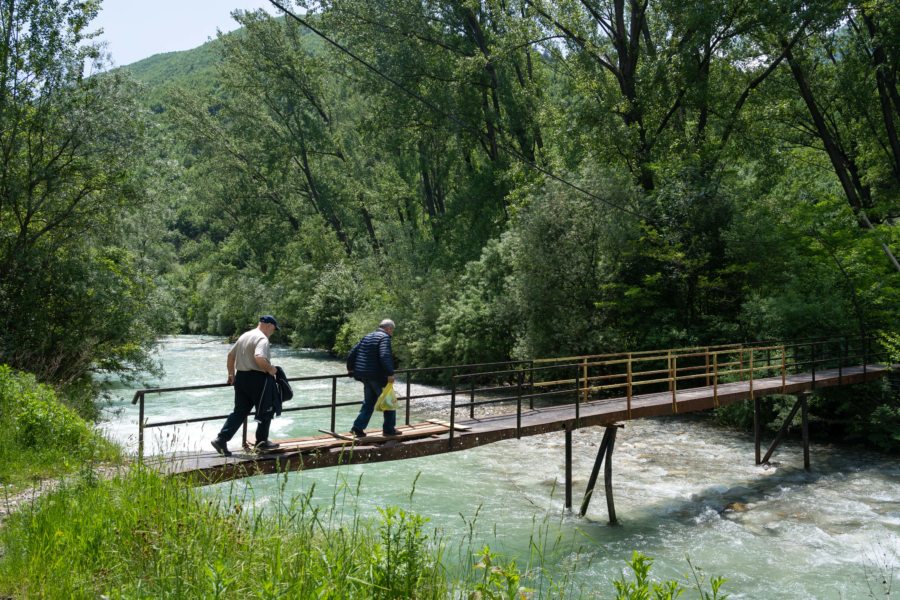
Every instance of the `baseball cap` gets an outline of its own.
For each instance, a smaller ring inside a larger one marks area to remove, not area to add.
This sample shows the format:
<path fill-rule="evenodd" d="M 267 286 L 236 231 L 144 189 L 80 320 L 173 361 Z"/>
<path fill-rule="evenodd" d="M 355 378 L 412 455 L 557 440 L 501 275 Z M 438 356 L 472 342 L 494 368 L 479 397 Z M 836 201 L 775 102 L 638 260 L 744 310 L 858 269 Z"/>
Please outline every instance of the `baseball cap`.
<path fill-rule="evenodd" d="M 271 324 L 275 326 L 276 330 L 280 330 L 280 329 L 276 320 L 273 316 L 269 315 L 264 315 L 259 318 L 259 323 L 264 323 Z"/>

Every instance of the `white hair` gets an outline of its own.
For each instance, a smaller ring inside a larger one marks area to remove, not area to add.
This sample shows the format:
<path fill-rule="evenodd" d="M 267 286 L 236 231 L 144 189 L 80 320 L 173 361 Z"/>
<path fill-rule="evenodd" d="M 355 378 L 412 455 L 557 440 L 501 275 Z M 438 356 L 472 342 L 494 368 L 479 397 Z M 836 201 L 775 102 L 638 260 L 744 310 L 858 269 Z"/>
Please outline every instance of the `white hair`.
<path fill-rule="evenodd" d="M 379 328 L 383 329 L 387 329 L 388 328 L 393 329 L 395 328 L 395 324 L 393 320 L 389 319 L 384 319 L 379 323 Z"/>

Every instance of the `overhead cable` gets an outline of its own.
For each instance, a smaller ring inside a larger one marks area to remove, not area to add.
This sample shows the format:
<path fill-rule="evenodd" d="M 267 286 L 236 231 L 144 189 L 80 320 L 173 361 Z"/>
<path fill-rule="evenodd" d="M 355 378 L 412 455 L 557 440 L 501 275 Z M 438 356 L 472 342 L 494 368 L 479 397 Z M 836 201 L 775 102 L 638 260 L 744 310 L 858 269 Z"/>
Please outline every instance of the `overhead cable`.
<path fill-rule="evenodd" d="M 472 126 L 461 118 L 446 112 L 416 92 L 408 88 L 398 81 L 365 60 L 315 27 L 307 20 L 290 11 L 278 0 L 269 0 L 272 5 L 336 48 L 341 52 L 347 55 L 373 73 L 388 82 L 402 92 L 416 100 L 439 115 L 448 119 L 463 129 L 472 132 L 484 141 L 489 141 L 481 130 Z M 597 201 L 644 221 L 658 225 L 655 220 L 645 216 L 632 209 L 599 196 L 539 165 L 522 154 L 514 148 L 501 140 L 496 140 L 497 146 L 527 166 L 562 184 L 583 194 Z"/>

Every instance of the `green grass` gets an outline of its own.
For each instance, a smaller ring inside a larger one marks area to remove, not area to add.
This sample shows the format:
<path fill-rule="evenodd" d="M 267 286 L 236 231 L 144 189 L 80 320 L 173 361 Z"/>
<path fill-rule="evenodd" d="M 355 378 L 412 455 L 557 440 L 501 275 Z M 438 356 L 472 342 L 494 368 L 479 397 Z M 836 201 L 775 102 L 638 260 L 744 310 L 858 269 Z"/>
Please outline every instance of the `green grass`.
<path fill-rule="evenodd" d="M 457 539 L 461 565 L 445 559 L 451 547 L 438 531 L 429 528 L 427 519 L 398 507 L 384 507 L 372 521 L 358 516 L 354 490 L 338 485 L 330 507 L 312 503 L 313 491 L 287 498 L 282 487 L 262 511 L 243 505 L 243 497 L 208 495 L 177 480 L 167 479 L 142 467 L 135 467 L 107 481 L 85 475 L 28 504 L 9 517 L 0 531 L 0 597 L 27 598 L 398 598 L 478 598 L 482 600 L 538 598 L 675 598 L 685 591 L 684 582 L 654 582 L 649 578 L 650 560 L 637 554 L 629 564 L 635 581 L 621 579 L 614 590 L 583 589 L 573 584 L 572 572 L 558 582 L 549 581 L 540 560 L 523 569 L 484 546 L 474 551 L 474 535 Z M 700 599 L 725 598 L 718 590 L 722 580 L 714 580 L 711 595 L 701 591 L 707 584 L 698 580 L 695 589 Z M 534 556 L 543 556 L 540 540 L 536 540 Z"/>
<path fill-rule="evenodd" d="M 16 371 L 5 365 L 0 365 L 0 484 L 7 494 L 26 488 L 43 479 L 56 478 L 76 472 L 96 462 L 114 462 L 120 458 L 120 450 L 98 433 L 71 408 L 61 402 L 53 388 L 37 383 L 33 375 Z"/>
<path fill-rule="evenodd" d="M 444 598 L 446 582 L 420 518 L 395 509 L 385 515 L 376 531 L 356 517 L 343 523 L 337 514 L 310 506 L 308 495 L 280 503 L 272 515 L 243 509 L 241 503 L 221 504 L 185 484 L 136 468 L 109 481 L 83 480 L 56 491 L 10 517 L 0 536 L 6 554 L 0 562 L 0 593 L 25 598 L 96 598 L 102 595 L 112 598 L 277 598 L 359 598 Z"/>

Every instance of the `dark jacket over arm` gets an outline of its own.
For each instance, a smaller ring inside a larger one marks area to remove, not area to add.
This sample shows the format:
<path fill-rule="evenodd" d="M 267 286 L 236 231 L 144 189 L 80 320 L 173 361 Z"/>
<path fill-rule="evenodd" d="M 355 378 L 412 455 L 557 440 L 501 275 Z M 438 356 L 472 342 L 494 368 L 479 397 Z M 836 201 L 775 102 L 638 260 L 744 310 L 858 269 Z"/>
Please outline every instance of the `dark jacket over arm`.
<path fill-rule="evenodd" d="M 282 411 L 282 397 L 277 384 L 276 378 L 266 375 L 264 380 L 264 384 L 258 400 L 256 404 L 256 414 L 255 421 L 264 421 L 280 415 Z"/>

